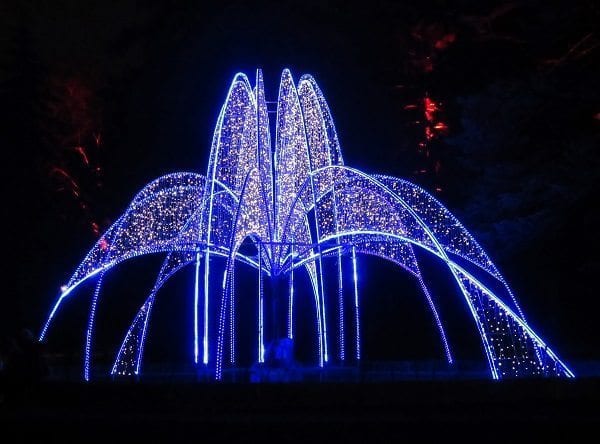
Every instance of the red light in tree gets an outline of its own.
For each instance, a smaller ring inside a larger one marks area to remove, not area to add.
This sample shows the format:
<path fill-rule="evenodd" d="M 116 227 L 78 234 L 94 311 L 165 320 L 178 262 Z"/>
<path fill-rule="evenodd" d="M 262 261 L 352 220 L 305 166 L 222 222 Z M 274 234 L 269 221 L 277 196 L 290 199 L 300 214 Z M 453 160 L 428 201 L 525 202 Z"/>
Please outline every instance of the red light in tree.
<path fill-rule="evenodd" d="M 432 130 L 431 131 L 431 127 L 427 126 L 425 128 L 425 136 L 427 141 L 431 140 L 434 136 L 434 134 Z"/>
<path fill-rule="evenodd" d="M 443 50 L 445 49 L 456 40 L 456 35 L 453 33 L 449 33 L 445 35 L 441 38 L 442 39 L 437 40 L 434 45 L 435 49 L 439 50 Z"/>
<path fill-rule="evenodd" d="M 96 237 L 101 233 L 104 221 L 100 222 L 97 212 L 99 194 L 98 190 L 102 188 L 103 170 L 101 163 L 102 127 L 102 116 L 100 103 L 90 80 L 80 76 L 69 76 L 57 75 L 48 78 L 47 90 L 52 92 L 45 103 L 46 119 L 43 126 L 51 158 L 47 161 L 51 166 L 49 173 L 53 188 L 71 199 L 84 227 L 91 230 Z M 68 211 L 69 206 L 63 209 Z"/>
<path fill-rule="evenodd" d="M 88 166 L 90 165 L 89 158 L 88 158 L 84 148 L 81 146 L 76 146 L 75 148 L 75 152 L 76 151 L 80 154 L 85 165 Z"/>
<path fill-rule="evenodd" d="M 424 106 L 424 114 L 427 121 L 432 122 L 434 119 L 434 115 L 439 109 L 438 105 L 431 99 L 429 97 L 425 97 L 423 100 Z"/>

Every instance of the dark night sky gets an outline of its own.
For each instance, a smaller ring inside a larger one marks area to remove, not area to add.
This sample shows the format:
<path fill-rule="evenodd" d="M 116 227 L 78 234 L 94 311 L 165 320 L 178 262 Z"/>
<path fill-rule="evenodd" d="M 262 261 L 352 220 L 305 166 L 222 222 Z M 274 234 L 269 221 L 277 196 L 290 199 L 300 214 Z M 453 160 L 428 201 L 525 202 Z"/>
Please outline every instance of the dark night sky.
<path fill-rule="evenodd" d="M 264 68 L 269 99 L 274 99 L 281 69 L 289 66 L 296 79 L 305 71 L 314 75 L 324 92 L 334 115 L 346 163 L 366 171 L 406 177 L 432 191 L 469 227 L 509 280 L 533 326 L 567 360 L 600 359 L 600 345 L 597 331 L 599 246 L 596 229 L 600 221 L 596 196 L 599 188 L 600 104 L 598 91 L 600 40 L 596 27 L 600 20 L 600 7 L 593 1 L 543 2 L 485 4 L 476 1 L 372 2 L 282 2 L 275 8 L 262 2 L 178 2 L 176 8 L 169 2 L 87 2 L 58 0 L 51 2 L 0 2 L 0 84 L 4 162 L 6 245 L 5 287 L 0 297 L 0 333 L 4 338 L 22 326 L 37 331 L 59 288 L 96 238 L 90 225 L 97 222 L 101 231 L 124 210 L 129 200 L 143 185 L 159 175 L 178 170 L 205 171 L 213 126 L 233 74 L 239 70 L 252 75 L 257 66 Z M 394 298 L 394 284 L 369 264 L 374 274 L 366 279 L 383 302 L 367 308 L 373 318 L 386 315 L 380 307 L 390 304 L 393 313 L 423 309 L 421 300 L 399 303 Z M 409 107 L 427 97 L 434 99 L 443 110 L 438 116 L 448 128 L 428 141 L 429 158 L 416 148 L 423 137 L 424 117 Z M 56 189 L 65 185 L 52 168 L 68 168 L 80 188 L 80 197 Z M 89 151 L 100 174 L 83 166 L 72 148 L 80 144 Z M 94 148 L 92 135 L 101 135 L 101 148 Z"/>

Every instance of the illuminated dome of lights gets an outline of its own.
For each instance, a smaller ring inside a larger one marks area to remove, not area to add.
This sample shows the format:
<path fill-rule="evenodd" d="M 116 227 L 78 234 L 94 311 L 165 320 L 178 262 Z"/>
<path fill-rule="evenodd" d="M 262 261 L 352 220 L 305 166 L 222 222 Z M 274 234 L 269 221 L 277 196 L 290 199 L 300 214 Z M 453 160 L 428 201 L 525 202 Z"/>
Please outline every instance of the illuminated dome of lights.
<path fill-rule="evenodd" d="M 314 311 L 315 363 L 322 368 L 334 360 L 356 362 L 361 360 L 361 304 L 357 258 L 362 255 L 378 256 L 399 266 L 416 279 L 431 312 L 448 362 L 454 361 L 437 308 L 420 271 L 415 249 L 437 257 L 449 270 L 476 324 L 492 379 L 532 376 L 574 377 L 573 373 L 529 326 L 511 290 L 493 262 L 464 226 L 431 194 L 404 179 L 369 174 L 345 165 L 330 110 L 313 76 L 303 75 L 296 85 L 289 70 L 282 73 L 277 102 L 266 102 L 262 74 L 258 69 L 253 87 L 245 74 L 235 75 L 215 127 L 206 176 L 185 171 L 157 178 L 140 191 L 117 221 L 104 233 L 76 269 L 53 307 L 39 337 L 44 340 L 58 309 L 84 281 L 94 278 L 96 282 L 90 309 L 84 352 L 84 379 L 89 379 L 96 310 L 105 274 L 123 261 L 150 253 L 166 255 L 154 285 L 125 334 L 111 370 L 112 375 L 139 375 L 142 371 L 143 353 L 153 306 L 160 289 L 171 276 L 188 265 L 194 268 L 193 303 L 193 359 L 196 365 L 209 367 L 218 381 L 223 377 L 223 367 L 236 367 L 236 337 L 240 314 L 236 314 L 235 267 L 244 264 L 256 270 L 257 289 L 244 289 L 244 297 L 257 297 L 255 361 L 265 364 L 266 343 L 279 339 L 294 340 L 297 319 L 294 276 L 304 272 L 311 284 L 311 306 Z M 265 283 L 277 281 L 279 310 L 265 310 Z M 336 262 L 336 272 L 324 273 L 323 260 Z M 333 282 L 338 294 L 326 298 L 326 281 Z M 274 150 L 269 121 L 269 113 L 275 114 Z M 255 247 L 250 254 L 241 246 L 250 241 Z M 219 272 L 218 286 L 211 275 Z"/>

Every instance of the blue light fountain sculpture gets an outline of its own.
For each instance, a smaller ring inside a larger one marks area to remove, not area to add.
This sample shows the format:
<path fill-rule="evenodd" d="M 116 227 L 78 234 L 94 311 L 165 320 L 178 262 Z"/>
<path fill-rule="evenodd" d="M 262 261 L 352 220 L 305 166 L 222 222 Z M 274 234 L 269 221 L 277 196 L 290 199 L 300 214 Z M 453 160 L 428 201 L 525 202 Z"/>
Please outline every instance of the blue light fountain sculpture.
<path fill-rule="evenodd" d="M 387 176 L 367 174 L 345 165 L 329 107 L 313 77 L 304 74 L 296 86 L 288 69 L 282 73 L 276 111 L 275 134 L 273 151 L 262 74 L 258 69 L 254 89 L 244 74 L 235 75 L 219 116 L 214 133 L 206 177 L 195 173 L 173 173 L 154 180 L 137 194 L 123 215 L 105 232 L 77 268 L 55 303 L 40 334 L 43 341 L 58 309 L 80 284 L 95 276 L 96 285 L 91 304 L 84 351 L 84 379 L 89 380 L 95 314 L 105 273 L 124 260 L 152 253 L 167 254 L 154 286 L 135 316 L 118 352 L 112 370 L 113 375 L 139 375 L 149 320 L 159 288 L 179 270 L 189 265 L 194 266 L 194 362 L 212 369 L 217 380 L 221 379 L 224 365 L 236 365 L 236 300 L 234 280 L 235 263 L 244 263 L 258 270 L 256 361 L 265 362 L 265 341 L 277 339 L 264 325 L 280 323 L 285 337 L 294 338 L 294 274 L 305 270 L 310 281 L 315 313 L 316 361 L 323 367 L 330 359 L 329 349 L 335 349 L 337 360 L 361 360 L 360 302 L 358 288 L 357 255 L 372 255 L 386 259 L 403 268 L 417 280 L 432 313 L 448 362 L 453 359 L 437 309 L 419 270 L 414 247 L 435 256 L 445 264 L 461 292 L 478 329 L 492 378 L 531 376 L 575 376 L 527 323 L 508 285 L 492 261 L 462 224 L 428 192 L 405 180 Z M 265 309 L 264 280 L 285 282 L 283 320 L 270 319 Z M 332 279 L 338 290 L 332 317 L 325 296 L 324 279 Z M 324 277 L 323 259 L 336 261 L 337 273 Z M 256 246 L 256 254 L 244 254 L 240 247 L 247 238 Z M 216 271 L 222 275 L 222 285 L 215 286 L 209 276 Z M 352 282 L 347 283 L 343 268 L 352 266 Z M 210 259 L 221 258 L 225 267 L 217 268 Z M 337 329 L 334 342 L 327 329 Z"/>

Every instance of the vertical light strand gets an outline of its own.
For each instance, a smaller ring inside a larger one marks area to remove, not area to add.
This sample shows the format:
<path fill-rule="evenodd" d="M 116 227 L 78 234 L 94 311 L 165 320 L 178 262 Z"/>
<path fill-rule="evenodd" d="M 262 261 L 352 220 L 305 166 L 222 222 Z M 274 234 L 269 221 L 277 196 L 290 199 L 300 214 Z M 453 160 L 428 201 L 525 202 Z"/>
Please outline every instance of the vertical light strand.
<path fill-rule="evenodd" d="M 229 278 L 229 311 L 230 317 L 229 321 L 230 325 L 230 363 L 235 365 L 236 359 L 235 327 L 236 323 L 235 302 L 235 263 L 233 261 Z"/>
<path fill-rule="evenodd" d="M 208 365 L 209 359 L 209 349 L 208 344 L 209 336 L 208 338 L 209 330 L 209 249 L 207 245 L 205 256 L 205 262 L 204 285 L 204 302 L 203 306 L 204 312 L 203 321 L 204 325 L 203 334 L 203 363 L 205 366 Z"/>
<path fill-rule="evenodd" d="M 194 295 L 194 363 L 198 365 L 199 357 L 199 344 L 198 340 L 199 336 L 199 318 L 198 314 L 199 294 L 199 277 L 200 257 L 200 253 L 196 253 L 195 272 Z"/>
<path fill-rule="evenodd" d="M 292 238 L 291 249 L 290 261 L 291 263 L 290 267 L 289 282 L 289 287 L 288 296 L 289 300 L 288 311 L 288 338 L 293 340 L 293 316 L 294 294 L 294 241 Z"/>
<path fill-rule="evenodd" d="M 223 343 L 224 343 L 226 317 L 229 301 L 228 287 L 227 286 L 230 265 L 229 262 L 226 266 L 223 274 L 221 303 L 219 308 L 219 312 L 217 334 L 217 343 L 216 362 L 215 379 L 219 381 L 222 379 L 222 371 L 224 347 Z"/>
<path fill-rule="evenodd" d="M 321 311 L 322 323 L 322 336 L 323 358 L 325 363 L 329 362 L 328 361 L 328 347 L 327 330 L 326 311 L 325 296 L 323 274 L 322 261 L 322 257 L 319 253 L 318 259 L 319 271 L 318 276 L 318 280 L 320 284 Z"/>
<path fill-rule="evenodd" d="M 453 364 L 453 359 L 452 355 L 442 323 L 434 303 L 432 299 L 428 289 L 425 283 L 422 278 L 421 274 L 419 274 L 418 279 L 420 286 L 426 298 L 435 320 L 445 353 L 448 364 Z"/>
<path fill-rule="evenodd" d="M 146 311 L 146 315 L 143 328 L 137 357 L 136 362 L 135 374 L 139 376 L 141 369 L 141 365 L 144 349 L 148 327 L 149 320 L 152 310 L 154 302 L 154 295 L 149 302 Z"/>
<path fill-rule="evenodd" d="M 355 324 L 356 356 L 357 362 L 361 359 L 360 336 L 360 317 L 359 308 L 358 285 L 357 265 L 356 254 L 356 249 L 353 245 L 352 250 L 353 273 L 354 289 L 354 306 Z"/>
<path fill-rule="evenodd" d="M 259 262 L 258 271 L 258 338 L 258 363 L 264 363 L 264 341 L 263 318 L 264 314 L 263 299 L 263 289 L 262 266 L 262 245 L 263 244 L 259 243 L 258 254 L 258 264 Z"/>
<path fill-rule="evenodd" d="M 96 308 L 99 297 L 104 275 L 104 271 L 100 275 L 97 283 L 95 289 L 91 303 L 88 324 L 86 332 L 86 340 L 84 354 L 84 363 L 83 376 L 85 381 L 90 381 L 90 370 L 91 350 L 93 338 Z"/>
<path fill-rule="evenodd" d="M 338 267 L 338 302 L 339 324 L 339 357 L 341 361 L 345 361 L 345 344 L 344 311 L 343 288 L 342 261 L 341 249 L 338 249 L 337 261 Z"/>
<path fill-rule="evenodd" d="M 313 291 L 313 295 L 315 302 L 315 307 L 316 319 L 318 354 L 319 362 L 318 364 L 321 369 L 324 365 L 323 340 L 322 327 L 321 308 L 320 301 L 319 288 L 317 280 L 316 271 L 316 267 L 312 268 L 310 267 L 315 263 L 306 265 L 306 269 L 308 273 L 310 279 L 311 285 Z"/>

